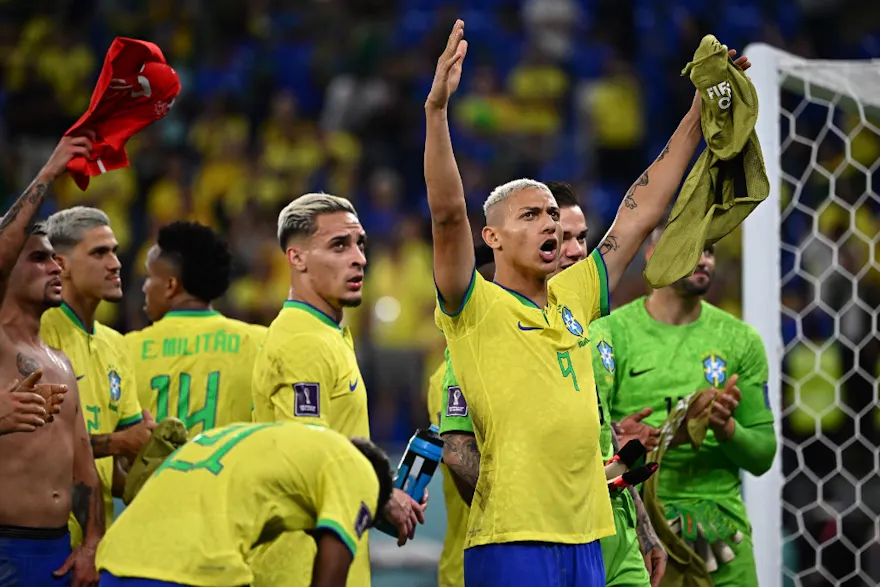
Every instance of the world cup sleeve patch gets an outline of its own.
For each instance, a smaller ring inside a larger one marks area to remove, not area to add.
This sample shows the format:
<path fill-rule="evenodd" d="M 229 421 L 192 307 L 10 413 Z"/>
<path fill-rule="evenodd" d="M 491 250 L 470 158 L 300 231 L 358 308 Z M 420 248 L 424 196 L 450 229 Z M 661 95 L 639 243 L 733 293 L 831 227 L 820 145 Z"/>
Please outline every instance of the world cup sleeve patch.
<path fill-rule="evenodd" d="M 371 512 L 368 506 L 362 502 L 356 518 L 354 527 L 357 538 L 360 539 L 364 533 L 372 526 L 373 520 Z"/>
<path fill-rule="evenodd" d="M 293 385 L 294 395 L 294 416 L 299 417 L 320 417 L 320 383 L 296 383 Z"/>
<path fill-rule="evenodd" d="M 771 410 L 771 404 L 769 394 L 769 387 L 768 382 L 765 381 L 763 384 L 763 394 L 765 407 L 767 410 Z"/>
<path fill-rule="evenodd" d="M 448 386 L 447 391 L 447 402 L 446 417 L 466 417 L 468 414 L 468 404 L 459 386 Z"/>

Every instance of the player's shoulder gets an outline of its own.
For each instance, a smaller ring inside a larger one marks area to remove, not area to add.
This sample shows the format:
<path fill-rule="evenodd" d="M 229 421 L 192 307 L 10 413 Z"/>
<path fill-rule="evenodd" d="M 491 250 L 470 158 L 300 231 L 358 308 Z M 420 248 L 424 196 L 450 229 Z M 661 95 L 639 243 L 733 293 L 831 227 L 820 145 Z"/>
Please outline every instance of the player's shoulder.
<path fill-rule="evenodd" d="M 102 323 L 95 321 L 95 335 L 115 345 L 124 344 L 124 335 L 115 329 Z"/>
<path fill-rule="evenodd" d="M 40 335 L 43 341 L 50 346 L 57 348 L 61 345 L 63 339 L 72 332 L 73 325 L 60 308 L 57 307 L 48 309 L 42 314 L 40 324 Z"/>
<path fill-rule="evenodd" d="M 264 346 L 271 346 L 286 343 L 295 340 L 307 340 L 316 344 L 325 344 L 332 340 L 341 339 L 339 335 L 342 331 L 341 327 L 331 318 L 322 312 L 306 304 L 292 303 L 288 301 L 268 328 L 264 336 Z"/>
<path fill-rule="evenodd" d="M 706 323 L 711 324 L 711 328 L 715 330 L 722 327 L 726 332 L 748 338 L 760 337 L 756 329 L 751 325 L 730 313 L 704 300 L 701 305 L 702 309 L 706 316 Z"/>

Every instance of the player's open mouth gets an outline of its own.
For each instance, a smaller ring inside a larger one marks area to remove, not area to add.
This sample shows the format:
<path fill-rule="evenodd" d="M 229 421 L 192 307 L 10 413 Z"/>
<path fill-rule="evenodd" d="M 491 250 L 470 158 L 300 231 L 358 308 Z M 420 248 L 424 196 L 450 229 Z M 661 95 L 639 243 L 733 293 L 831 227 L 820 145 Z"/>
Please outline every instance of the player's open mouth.
<path fill-rule="evenodd" d="M 363 280 L 363 276 L 357 276 L 347 280 L 347 284 L 348 288 L 352 291 L 360 291 L 362 287 Z"/>
<path fill-rule="evenodd" d="M 542 244 L 540 248 L 540 255 L 543 261 L 547 263 L 550 263 L 555 261 L 557 257 L 557 253 L 558 243 L 556 239 L 547 239 Z"/>

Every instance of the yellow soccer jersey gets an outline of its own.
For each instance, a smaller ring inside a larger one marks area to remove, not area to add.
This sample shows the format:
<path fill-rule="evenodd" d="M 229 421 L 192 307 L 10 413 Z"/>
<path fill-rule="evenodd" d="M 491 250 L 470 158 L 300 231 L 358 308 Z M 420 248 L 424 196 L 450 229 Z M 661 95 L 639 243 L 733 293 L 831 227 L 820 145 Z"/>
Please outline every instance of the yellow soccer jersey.
<path fill-rule="evenodd" d="M 138 401 L 135 375 L 128 355 L 118 341 L 121 335 L 109 327 L 96 323 L 93 331 L 89 332 L 70 306 L 65 303 L 60 307 L 47 310 L 41 318 L 41 337 L 46 344 L 64 352 L 71 362 L 77 382 L 82 409 L 88 435 L 109 434 L 126 427 L 139 423 L 142 419 L 142 410 Z M 112 522 L 114 511 L 112 495 L 112 485 L 114 468 L 112 456 L 95 460 L 101 482 L 105 506 L 105 518 L 108 525 Z M 76 520 L 71 516 L 69 525 L 74 546 L 81 541 L 82 533 Z"/>
<path fill-rule="evenodd" d="M 464 541 L 467 530 L 469 507 L 462 498 L 457 489 L 447 466 L 441 463 L 443 479 L 443 490 L 447 519 L 446 531 L 441 555 L 438 567 L 438 587 L 464 587 L 463 558 Z M 444 405 L 446 361 L 444 361 L 432 375 L 429 381 L 427 401 L 431 425 L 440 426 L 440 413 Z"/>
<path fill-rule="evenodd" d="M 292 423 L 252 424 L 232 424 L 199 435 L 170 456 L 158 469 L 100 543 L 96 567 L 119 577 L 136 577 L 203 587 L 225 587 L 251 584 L 254 578 L 246 560 L 253 546 L 285 532 L 322 529 L 334 532 L 355 555 L 363 547 L 377 507 L 379 483 L 372 465 L 348 439 L 326 428 Z"/>
<path fill-rule="evenodd" d="M 369 426 L 366 390 L 357 363 L 350 331 L 341 327 L 330 317 L 306 303 L 288 300 L 270 327 L 258 355 L 253 374 L 254 406 L 254 421 L 261 422 L 292 420 L 326 426 L 348 437 L 369 437 Z M 314 541 L 300 533 L 287 533 L 260 550 L 254 558 L 255 587 L 270 587 L 277 576 L 285 577 L 285 587 L 307 587 L 310 583 L 310 572 L 316 551 Z M 348 587 L 370 587 L 369 553 L 366 546 L 355 559 L 347 583 Z"/>
<path fill-rule="evenodd" d="M 341 327 L 330 317 L 306 303 L 288 300 L 271 326 L 259 353 L 253 373 L 254 415 L 256 421 L 294 420 L 325 425 L 349 437 L 369 437 L 369 426 L 366 389 L 357 362 L 350 331 Z"/>
<path fill-rule="evenodd" d="M 127 334 L 125 340 L 134 363 L 138 381 L 138 395 L 142 404 L 150 410 L 157 422 L 171 416 L 184 422 L 191 438 L 201 432 L 231 423 L 251 421 L 251 378 L 258 345 L 252 336 L 252 325 L 226 317 L 213 310 L 175 310 L 145 329 Z"/>
<path fill-rule="evenodd" d="M 596 250 L 588 258 L 549 280 L 547 306 L 543 309 L 517 293 L 485 280 L 476 271 L 460 311 L 450 315 L 440 305 L 435 313 L 437 323 L 446 336 L 456 379 L 464 391 L 481 455 L 481 471 L 471 509 L 465 547 L 516 541 L 534 541 L 575 544 L 591 542 L 615 532 L 600 450 L 600 424 L 587 329 L 589 322 L 608 312 L 608 282 L 603 261 Z"/>

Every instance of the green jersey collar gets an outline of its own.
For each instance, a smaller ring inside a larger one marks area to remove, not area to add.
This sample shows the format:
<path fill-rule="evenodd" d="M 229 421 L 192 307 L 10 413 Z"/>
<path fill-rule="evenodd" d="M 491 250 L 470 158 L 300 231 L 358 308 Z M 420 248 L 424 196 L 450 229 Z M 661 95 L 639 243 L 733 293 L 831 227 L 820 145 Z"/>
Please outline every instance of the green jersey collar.
<path fill-rule="evenodd" d="M 91 331 L 86 328 L 83 321 L 81 319 L 76 313 L 66 302 L 62 302 L 60 307 L 62 312 L 74 323 L 74 325 L 85 333 L 89 335 L 94 335 L 94 327 Z"/>
<path fill-rule="evenodd" d="M 324 312 L 313 306 L 305 302 L 297 300 L 285 300 L 283 307 L 286 309 L 298 309 L 307 312 L 325 324 L 338 330 L 342 330 L 339 324 L 334 319 Z"/>

